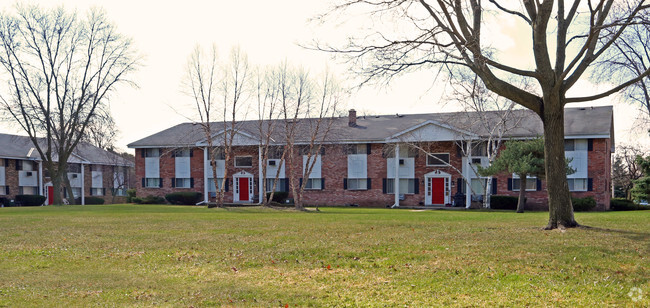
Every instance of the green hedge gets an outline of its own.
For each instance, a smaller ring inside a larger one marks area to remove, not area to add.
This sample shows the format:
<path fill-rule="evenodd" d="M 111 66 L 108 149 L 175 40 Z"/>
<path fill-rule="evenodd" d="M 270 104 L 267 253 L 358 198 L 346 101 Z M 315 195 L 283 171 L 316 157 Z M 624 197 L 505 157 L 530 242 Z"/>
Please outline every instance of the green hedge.
<path fill-rule="evenodd" d="M 628 200 L 624 198 L 612 198 L 610 204 L 610 209 L 613 211 L 621 211 L 642 210 L 646 210 L 650 209 L 650 207 L 643 206 L 635 203 L 632 200 Z"/>
<path fill-rule="evenodd" d="M 165 199 L 171 204 L 180 205 L 194 205 L 203 200 L 202 198 L 202 194 L 198 192 L 176 192 L 165 195 Z"/>
<path fill-rule="evenodd" d="M 283 203 L 287 198 L 288 196 L 288 192 L 274 192 L 272 201 L 275 202 L 279 203 Z M 267 200 L 269 198 L 271 193 L 269 191 L 266 195 Z"/>
<path fill-rule="evenodd" d="M 584 198 L 572 198 L 572 202 L 574 210 L 575 211 L 579 212 L 584 211 L 589 211 L 595 208 L 596 206 L 596 202 L 594 198 L 592 197 L 586 197 Z"/>
<path fill-rule="evenodd" d="M 24 206 L 38 206 L 43 205 L 44 201 L 45 202 L 46 198 L 45 196 L 37 195 L 16 195 L 15 197 L 15 201 L 21 205 Z"/>
<path fill-rule="evenodd" d="M 494 195 L 490 197 L 490 208 L 493 209 L 516 210 L 518 201 L 518 197 L 510 196 L 509 196 Z"/>
<path fill-rule="evenodd" d="M 134 203 L 141 204 L 164 204 L 166 203 L 164 198 L 157 196 L 149 195 L 143 198 L 133 197 L 132 200 Z"/>
<path fill-rule="evenodd" d="M 136 197 L 136 190 L 134 189 L 127 189 L 126 194 L 126 202 L 128 203 L 132 203 L 134 202 L 133 199 L 134 198 Z"/>
<path fill-rule="evenodd" d="M 84 203 L 87 205 L 98 205 L 106 203 L 104 202 L 106 201 L 102 198 L 98 197 L 89 196 L 84 198 Z M 74 200 L 76 204 L 81 204 L 81 200 L 82 199 L 78 198 Z"/>

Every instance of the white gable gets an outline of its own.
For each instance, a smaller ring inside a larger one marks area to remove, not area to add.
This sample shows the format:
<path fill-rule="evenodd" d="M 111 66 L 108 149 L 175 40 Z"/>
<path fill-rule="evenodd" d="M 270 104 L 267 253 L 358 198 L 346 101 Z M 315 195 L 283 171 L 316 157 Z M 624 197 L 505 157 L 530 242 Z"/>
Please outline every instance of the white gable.
<path fill-rule="evenodd" d="M 391 137 L 390 141 L 413 142 L 445 141 L 452 141 L 460 139 L 469 134 L 446 125 L 437 123 L 433 121 L 427 121 L 417 126 L 410 128 Z"/>

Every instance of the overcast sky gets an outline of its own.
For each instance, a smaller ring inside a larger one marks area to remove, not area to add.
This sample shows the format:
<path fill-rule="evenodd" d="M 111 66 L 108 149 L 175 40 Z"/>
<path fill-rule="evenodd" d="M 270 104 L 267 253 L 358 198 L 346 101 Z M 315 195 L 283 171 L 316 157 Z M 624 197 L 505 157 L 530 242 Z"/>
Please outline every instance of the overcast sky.
<path fill-rule="evenodd" d="M 340 41 L 355 29 L 349 26 L 322 26 L 307 20 L 329 8 L 328 1 L 320 0 L 230 1 L 207 1 L 185 0 L 181 1 L 67 0 L 38 1 L 42 6 L 55 6 L 63 4 L 67 9 L 84 13 L 91 6 L 102 7 L 120 32 L 132 38 L 139 52 L 144 58 L 143 67 L 131 77 L 138 84 L 138 88 L 121 87 L 111 98 L 110 103 L 115 120 L 120 131 L 117 146 L 122 149 L 129 143 L 180 123 L 188 121 L 186 117 L 192 115 L 192 111 L 183 108 L 191 99 L 181 93 L 181 83 L 188 57 L 196 44 L 207 46 L 215 42 L 224 58 L 233 46 L 238 46 L 248 54 L 251 65 L 275 65 L 285 60 L 293 65 L 302 66 L 316 74 L 328 67 L 344 79 L 347 69 L 343 64 L 331 59 L 329 54 L 304 49 L 297 44 L 306 44 L 315 39 L 327 42 Z M 391 83 L 390 87 L 368 87 L 352 95 L 345 108 L 354 108 L 362 112 L 385 114 L 447 111 L 453 108 L 440 100 L 444 90 L 442 86 L 434 82 L 434 73 L 425 71 L 407 76 Z M 500 21 L 500 29 L 494 35 L 494 39 L 513 59 L 528 58 L 529 53 L 513 37 L 529 38 L 515 23 Z M 615 105 L 617 142 L 628 139 L 630 129 L 633 125 L 630 120 L 636 112 L 636 108 L 617 103 L 617 97 L 611 97 L 590 105 Z M 577 87 L 586 92 L 594 91 L 592 85 L 584 83 Z M 21 132 L 4 124 L 0 124 L 0 130 L 16 133 Z M 11 10 L 13 5 L 10 1 L 3 1 L 0 7 L 5 10 Z"/>

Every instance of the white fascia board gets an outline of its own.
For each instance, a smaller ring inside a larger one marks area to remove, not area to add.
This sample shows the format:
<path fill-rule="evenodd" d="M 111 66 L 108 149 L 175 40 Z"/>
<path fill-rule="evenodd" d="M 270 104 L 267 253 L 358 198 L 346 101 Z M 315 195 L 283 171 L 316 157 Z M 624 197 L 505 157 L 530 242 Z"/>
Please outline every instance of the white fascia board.
<path fill-rule="evenodd" d="M 23 157 L 5 156 L 0 156 L 0 159 L 6 159 L 23 160 L 40 161 L 42 161 L 42 159 L 38 158 L 27 157 Z"/>
<path fill-rule="evenodd" d="M 236 134 L 240 134 L 246 137 L 253 139 L 257 139 L 257 138 L 250 134 L 241 130 L 236 130 Z M 207 146 L 207 138 L 205 138 L 195 143 L 196 146 Z M 229 128 L 225 130 L 223 130 L 223 129 L 212 135 L 211 138 L 214 138 L 222 134 L 226 131 L 229 131 L 233 129 Z M 250 144 L 253 145 L 257 145 L 257 143 L 255 144 Z"/>
<path fill-rule="evenodd" d="M 566 134 L 565 139 L 603 139 L 610 138 L 610 135 L 608 134 L 604 135 L 570 135 L 572 136 L 567 135 Z"/>
<path fill-rule="evenodd" d="M 137 146 L 129 145 L 127 146 L 128 148 L 137 149 L 159 148 L 170 148 L 189 147 L 193 147 L 196 145 L 192 144 L 178 144 L 176 145 L 155 145 Z"/>

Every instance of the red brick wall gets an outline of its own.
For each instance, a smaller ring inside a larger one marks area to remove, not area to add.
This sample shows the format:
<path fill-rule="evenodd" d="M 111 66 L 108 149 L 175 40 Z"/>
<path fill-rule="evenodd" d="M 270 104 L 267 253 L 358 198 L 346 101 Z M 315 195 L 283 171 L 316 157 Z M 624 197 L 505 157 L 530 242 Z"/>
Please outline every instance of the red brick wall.
<path fill-rule="evenodd" d="M 597 206 L 597 210 L 610 210 L 611 186 L 611 144 L 610 139 L 593 139 L 593 150 L 588 152 L 588 178 L 591 178 L 593 182 L 592 191 L 576 192 L 572 192 L 572 196 L 577 198 L 592 197 L 596 200 Z M 545 180 L 541 180 L 542 186 L 540 191 L 527 191 L 526 194 L 527 199 L 526 208 L 538 210 L 548 210 L 548 204 Z M 503 173 L 497 176 L 498 195 L 503 195 L 518 196 L 519 191 L 507 191 L 507 179 L 512 175 Z"/>
<path fill-rule="evenodd" d="M 382 156 L 384 144 L 371 144 L 371 153 L 368 157 L 368 176 L 371 180 L 371 190 L 344 190 L 343 179 L 347 177 L 347 156 L 340 145 L 329 145 L 325 147 L 325 153 L 322 157 L 322 176 L 325 180 L 325 190 L 307 190 L 304 194 L 304 202 L 308 205 L 343 205 L 356 204 L 362 206 L 382 207 L 394 204 L 394 195 L 383 193 L 382 181 L 387 175 L 387 159 Z M 140 181 L 144 176 L 144 159 L 140 154 L 143 149 L 136 149 L 136 168 L 137 196 L 142 197 L 149 195 L 163 196 L 172 191 L 190 190 L 203 193 L 203 150 L 195 147 L 191 163 L 191 174 L 194 179 L 194 189 L 171 188 L 171 180 L 175 175 L 175 162 L 169 150 L 163 151 L 160 163 L 160 176 L 163 180 L 163 188 L 143 188 Z M 593 150 L 588 153 L 589 165 L 588 176 L 593 179 L 593 191 L 585 192 L 574 192 L 575 197 L 591 196 L 595 198 L 600 210 L 609 209 L 611 178 L 610 140 L 606 139 L 594 139 Z M 254 194 L 258 195 L 258 150 L 256 146 L 238 147 L 233 150 L 232 161 L 227 164 L 228 191 L 225 197 L 225 202 L 233 202 L 233 173 L 244 171 L 254 175 Z M 415 159 L 415 176 L 419 181 L 419 195 L 407 194 L 399 205 L 412 206 L 423 204 L 425 196 L 425 183 L 424 175 L 435 170 L 439 170 L 452 175 L 451 197 L 458 191 L 457 182 L 461 176 L 454 168 L 426 166 L 426 155 L 420 152 Z M 457 170 L 462 170 L 462 158 L 457 155 L 455 142 L 439 142 L 420 145 L 430 153 L 450 153 L 450 162 Z M 527 209 L 548 210 L 546 186 L 543 180 L 541 191 L 527 192 Z M 509 174 L 501 174 L 497 177 L 497 195 L 517 196 L 519 192 L 507 190 Z M 252 156 L 253 167 L 249 168 L 234 167 L 234 156 Z M 295 165 L 296 182 L 302 172 L 302 156 L 296 152 Z M 290 178 L 291 166 L 285 166 L 286 177 Z"/>

